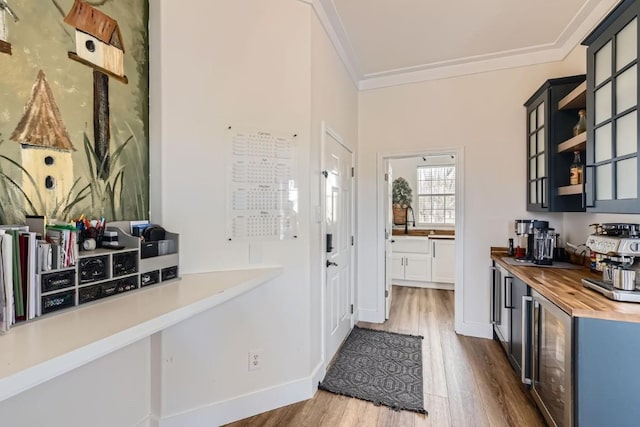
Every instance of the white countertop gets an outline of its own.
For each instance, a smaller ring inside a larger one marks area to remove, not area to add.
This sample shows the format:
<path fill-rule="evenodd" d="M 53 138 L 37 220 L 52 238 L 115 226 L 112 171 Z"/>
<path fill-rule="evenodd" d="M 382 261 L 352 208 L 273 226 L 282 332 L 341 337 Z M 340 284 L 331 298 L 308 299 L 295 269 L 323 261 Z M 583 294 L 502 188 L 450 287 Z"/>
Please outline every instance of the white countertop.
<path fill-rule="evenodd" d="M 242 294 L 280 275 L 282 270 L 279 266 L 183 275 L 181 280 L 153 286 L 85 305 L 13 327 L 8 334 L 0 335 L 0 402 L 19 393 L 137 341 Z"/>

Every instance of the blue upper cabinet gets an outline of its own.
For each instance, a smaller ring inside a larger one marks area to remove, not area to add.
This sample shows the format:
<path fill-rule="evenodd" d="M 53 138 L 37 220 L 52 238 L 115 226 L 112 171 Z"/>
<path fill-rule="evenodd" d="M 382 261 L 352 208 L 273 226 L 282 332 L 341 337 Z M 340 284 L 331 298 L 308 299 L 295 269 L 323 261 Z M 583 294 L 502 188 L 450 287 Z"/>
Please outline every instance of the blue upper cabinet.
<path fill-rule="evenodd" d="M 637 25 L 639 4 L 638 0 L 624 0 L 616 7 L 582 43 L 587 46 L 587 121 L 586 196 L 587 212 L 640 213 L 640 196 L 638 192 L 640 181 L 638 162 L 639 139 L 638 104 L 639 95 L 638 72 L 638 36 Z"/>
<path fill-rule="evenodd" d="M 585 79 L 585 74 L 548 80 L 525 102 L 527 122 L 526 144 L 527 178 L 527 211 L 567 212 L 584 211 L 583 188 L 582 184 L 570 185 L 571 166 L 574 160 L 574 151 L 583 152 L 585 143 L 575 142 L 581 138 L 574 138 L 574 128 L 579 120 L 579 111 L 585 107 L 582 102 L 565 102 L 568 98 L 573 99 L 572 94 L 579 90 Z"/>

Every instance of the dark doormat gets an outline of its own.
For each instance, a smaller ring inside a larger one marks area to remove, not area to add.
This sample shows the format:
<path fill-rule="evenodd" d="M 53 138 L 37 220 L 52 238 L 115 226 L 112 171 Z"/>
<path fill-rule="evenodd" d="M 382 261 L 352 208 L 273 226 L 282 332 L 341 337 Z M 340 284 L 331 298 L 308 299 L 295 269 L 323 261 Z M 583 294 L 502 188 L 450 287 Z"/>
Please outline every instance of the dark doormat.
<path fill-rule="evenodd" d="M 424 407 L 422 366 L 422 337 L 387 332 L 355 327 L 351 332 L 336 356 L 324 379 L 319 385 L 319 389 L 372 402 L 377 405 L 384 405 L 396 410 L 406 410 L 426 414 Z"/>

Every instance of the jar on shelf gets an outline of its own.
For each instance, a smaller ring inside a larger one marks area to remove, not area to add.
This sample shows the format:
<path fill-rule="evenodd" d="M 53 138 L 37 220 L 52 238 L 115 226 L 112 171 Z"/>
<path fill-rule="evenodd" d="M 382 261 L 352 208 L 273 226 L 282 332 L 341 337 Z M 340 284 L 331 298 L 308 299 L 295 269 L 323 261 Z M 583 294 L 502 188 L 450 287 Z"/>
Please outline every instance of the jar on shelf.
<path fill-rule="evenodd" d="M 578 112 L 579 119 L 573 129 L 573 135 L 576 136 L 586 131 L 586 110 L 581 108 Z"/>

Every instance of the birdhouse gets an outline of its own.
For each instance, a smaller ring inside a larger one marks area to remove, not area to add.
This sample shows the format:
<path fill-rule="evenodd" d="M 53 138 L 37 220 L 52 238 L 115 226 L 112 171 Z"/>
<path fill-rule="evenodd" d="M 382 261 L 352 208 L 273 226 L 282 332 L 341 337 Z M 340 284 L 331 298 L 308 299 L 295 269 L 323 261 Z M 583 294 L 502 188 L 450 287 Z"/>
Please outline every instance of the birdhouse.
<path fill-rule="evenodd" d="M 14 20 L 15 22 L 19 21 L 17 16 L 7 3 L 6 0 L 0 0 L 0 52 L 10 54 L 12 53 L 11 48 L 11 43 L 8 42 L 8 38 L 7 19 L 6 14 L 10 15 Z"/>
<path fill-rule="evenodd" d="M 50 87 L 42 70 L 40 70 L 32 90 L 31 96 L 26 105 L 24 114 L 10 138 L 21 144 L 21 164 L 23 172 L 22 184 L 21 188 L 26 198 L 32 203 L 40 201 L 44 204 L 43 208 L 45 213 L 49 214 L 67 198 L 72 187 L 74 177 L 72 153 L 75 149 L 72 144 Z"/>
<path fill-rule="evenodd" d="M 97 69 L 120 78 L 124 78 L 124 47 L 120 30 L 117 21 L 82 0 L 75 0 L 74 4 L 63 21 L 75 28 L 76 58 L 70 52 L 70 57 Z"/>

